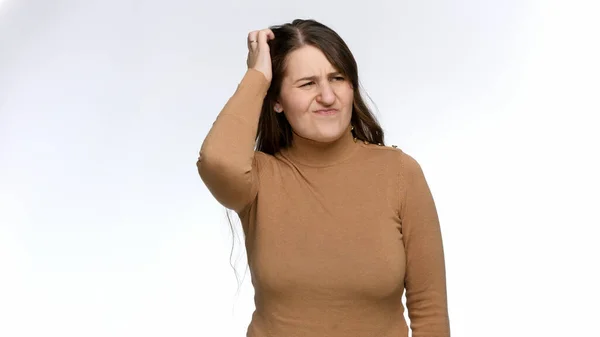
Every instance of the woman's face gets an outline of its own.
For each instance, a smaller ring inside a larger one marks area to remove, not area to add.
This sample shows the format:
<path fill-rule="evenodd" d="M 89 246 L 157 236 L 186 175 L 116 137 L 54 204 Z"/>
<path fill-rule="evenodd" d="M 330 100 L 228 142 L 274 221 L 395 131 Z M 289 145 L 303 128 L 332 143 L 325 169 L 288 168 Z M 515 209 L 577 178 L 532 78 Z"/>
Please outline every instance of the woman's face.
<path fill-rule="evenodd" d="M 305 46 L 289 54 L 286 61 L 286 72 L 282 81 L 280 95 L 275 107 L 276 112 L 283 112 L 295 133 L 301 137 L 320 142 L 332 142 L 341 137 L 349 129 L 352 112 L 354 92 L 351 83 L 336 70 L 320 50 L 312 46 Z"/>

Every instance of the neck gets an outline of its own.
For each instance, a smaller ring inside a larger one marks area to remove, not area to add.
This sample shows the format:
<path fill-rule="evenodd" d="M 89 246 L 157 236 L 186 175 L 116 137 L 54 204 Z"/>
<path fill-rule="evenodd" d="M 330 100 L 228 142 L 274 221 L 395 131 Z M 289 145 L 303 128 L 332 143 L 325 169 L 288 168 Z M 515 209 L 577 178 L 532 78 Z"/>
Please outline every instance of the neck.
<path fill-rule="evenodd" d="M 353 153 L 357 146 L 349 127 L 341 137 L 332 142 L 319 142 L 302 137 L 294 132 L 291 146 L 283 151 L 284 155 L 290 158 L 292 161 L 311 166 L 329 166 L 340 162 L 348 158 Z"/>

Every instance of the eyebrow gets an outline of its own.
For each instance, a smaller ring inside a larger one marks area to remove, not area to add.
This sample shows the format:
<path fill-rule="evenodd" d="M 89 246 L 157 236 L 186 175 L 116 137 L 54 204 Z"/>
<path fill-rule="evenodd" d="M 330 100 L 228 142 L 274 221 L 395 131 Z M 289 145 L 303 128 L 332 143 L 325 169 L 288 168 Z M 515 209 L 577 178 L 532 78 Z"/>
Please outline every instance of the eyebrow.
<path fill-rule="evenodd" d="M 293 82 L 295 84 L 301 81 L 313 81 L 317 79 L 319 77 L 317 76 L 306 76 L 308 77 L 304 77 L 300 78 Z M 342 75 L 339 71 L 335 71 L 328 74 L 328 77 L 335 76 L 342 76 Z"/>

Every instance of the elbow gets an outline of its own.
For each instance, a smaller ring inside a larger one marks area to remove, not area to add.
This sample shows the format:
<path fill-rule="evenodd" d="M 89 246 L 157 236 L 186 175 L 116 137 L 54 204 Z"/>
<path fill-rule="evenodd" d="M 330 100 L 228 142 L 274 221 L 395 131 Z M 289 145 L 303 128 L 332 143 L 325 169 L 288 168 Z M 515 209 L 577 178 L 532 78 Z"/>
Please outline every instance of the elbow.
<path fill-rule="evenodd" d="M 200 155 L 197 162 L 197 167 L 200 178 L 217 201 L 229 209 L 237 210 L 247 203 L 253 191 L 252 176 L 251 167 L 245 167 L 246 165 L 233 161 L 229 158 L 220 154 L 209 151 L 201 151 Z"/>
<path fill-rule="evenodd" d="M 223 156 L 220 156 L 213 151 L 209 151 L 202 149 L 199 154 L 196 164 L 198 172 L 202 180 L 206 181 L 211 180 L 220 176 L 224 174 L 231 165 L 227 163 Z"/>
<path fill-rule="evenodd" d="M 252 159 L 242 158 L 234 154 L 230 155 L 227 154 L 221 149 L 206 147 L 202 149 L 201 148 L 197 162 L 198 172 L 202 179 L 209 178 L 216 178 L 227 181 L 239 183 L 243 183 L 251 177 L 252 163 Z"/>

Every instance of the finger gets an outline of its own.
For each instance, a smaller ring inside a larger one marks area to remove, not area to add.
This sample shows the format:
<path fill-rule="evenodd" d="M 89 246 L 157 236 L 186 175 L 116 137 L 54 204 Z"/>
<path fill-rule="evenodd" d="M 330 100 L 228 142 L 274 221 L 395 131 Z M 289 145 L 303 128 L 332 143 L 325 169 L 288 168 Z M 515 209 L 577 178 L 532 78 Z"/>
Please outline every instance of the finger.
<path fill-rule="evenodd" d="M 257 36 L 258 42 L 258 44 L 261 46 L 267 43 L 267 32 L 264 30 L 262 30 L 258 32 L 258 38 Z"/>
<path fill-rule="evenodd" d="M 258 47 L 258 40 L 255 39 L 255 40 L 248 41 L 248 47 L 251 51 L 255 51 Z"/>
<path fill-rule="evenodd" d="M 249 32 L 248 37 L 248 41 L 256 40 L 257 36 L 259 32 L 260 31 L 257 30 Z"/>
<path fill-rule="evenodd" d="M 274 32 L 270 29 L 266 28 L 268 29 L 265 29 L 261 30 L 266 36 L 267 41 L 275 38 Z"/>
<path fill-rule="evenodd" d="M 274 32 L 270 29 L 265 29 L 265 32 L 266 30 L 268 40 L 274 39 L 275 37 Z"/>
<path fill-rule="evenodd" d="M 258 43 L 258 39 L 257 37 L 259 32 L 257 31 L 253 31 L 248 34 L 247 44 L 249 49 L 255 49 Z"/>

